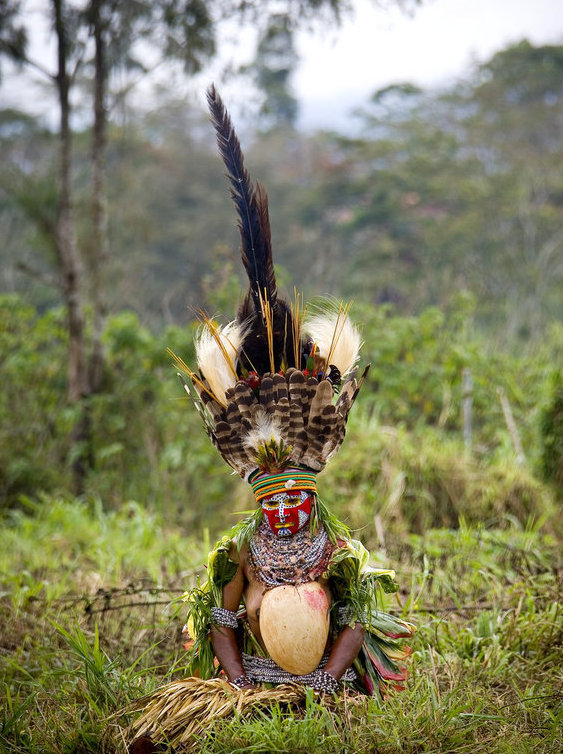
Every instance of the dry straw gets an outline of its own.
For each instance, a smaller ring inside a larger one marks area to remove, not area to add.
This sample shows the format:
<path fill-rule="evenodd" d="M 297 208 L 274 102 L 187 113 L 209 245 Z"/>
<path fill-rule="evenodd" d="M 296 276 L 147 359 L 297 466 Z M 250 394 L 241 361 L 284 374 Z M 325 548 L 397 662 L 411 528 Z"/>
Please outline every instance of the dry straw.
<path fill-rule="evenodd" d="M 244 716 L 276 704 L 291 705 L 301 705 L 304 701 L 306 692 L 303 686 L 289 684 L 270 689 L 261 688 L 241 690 L 235 688 L 223 679 L 218 678 L 207 680 L 192 677 L 170 683 L 150 695 L 136 702 L 133 709 L 144 708 L 141 716 L 132 723 L 129 729 L 129 738 L 132 740 L 143 735 L 150 735 L 155 741 L 165 742 L 183 752 L 195 751 L 198 745 L 199 735 L 216 721 L 230 717 L 235 714 Z"/>

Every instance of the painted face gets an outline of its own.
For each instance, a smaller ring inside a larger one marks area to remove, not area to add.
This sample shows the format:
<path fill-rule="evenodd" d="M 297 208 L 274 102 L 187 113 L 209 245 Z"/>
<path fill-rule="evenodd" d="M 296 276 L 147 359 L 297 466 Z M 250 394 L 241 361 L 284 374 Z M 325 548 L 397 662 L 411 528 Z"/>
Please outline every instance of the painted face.
<path fill-rule="evenodd" d="M 308 521 L 310 517 L 312 501 L 312 495 L 304 490 L 293 490 L 289 493 L 278 493 L 263 499 L 261 503 L 263 511 L 273 532 L 281 537 L 290 536 L 298 532 Z"/>

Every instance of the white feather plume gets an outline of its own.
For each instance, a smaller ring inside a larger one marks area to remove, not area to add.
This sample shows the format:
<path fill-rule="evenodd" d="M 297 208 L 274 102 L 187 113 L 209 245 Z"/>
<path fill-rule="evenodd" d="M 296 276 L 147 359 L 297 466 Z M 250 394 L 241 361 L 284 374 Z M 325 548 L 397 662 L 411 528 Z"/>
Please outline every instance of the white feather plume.
<path fill-rule="evenodd" d="M 195 338 L 195 349 L 198 368 L 207 381 L 211 391 L 222 405 L 226 403 L 225 391 L 237 382 L 236 369 L 239 352 L 244 336 L 244 327 L 234 320 L 222 328 L 207 320 L 199 330 Z"/>
<path fill-rule="evenodd" d="M 256 453 L 261 446 L 274 440 L 278 445 L 282 439 L 282 435 L 280 427 L 272 414 L 267 413 L 263 406 L 258 405 L 253 408 L 252 423 L 253 429 L 249 431 L 244 440 L 244 444 L 247 449 L 253 449 Z"/>
<path fill-rule="evenodd" d="M 362 343 L 358 328 L 353 324 L 348 316 L 346 308 L 341 307 L 336 310 L 321 311 L 308 317 L 303 326 L 303 330 L 316 344 L 316 352 L 321 359 L 327 360 L 338 368 L 343 377 L 351 371 L 359 358 L 359 353 Z"/>

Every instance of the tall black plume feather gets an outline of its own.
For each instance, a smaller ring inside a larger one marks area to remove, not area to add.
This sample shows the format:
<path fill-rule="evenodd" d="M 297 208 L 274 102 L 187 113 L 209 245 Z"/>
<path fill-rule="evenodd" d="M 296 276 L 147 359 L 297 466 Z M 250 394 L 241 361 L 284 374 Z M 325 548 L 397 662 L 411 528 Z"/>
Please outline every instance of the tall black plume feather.
<path fill-rule="evenodd" d="M 219 150 L 225 164 L 233 198 L 239 218 L 238 225 L 241 238 L 241 255 L 251 286 L 251 294 L 257 311 L 261 311 L 260 299 L 266 297 L 272 307 L 276 304 L 277 293 L 272 254 L 267 195 L 265 190 L 259 183 L 255 188 L 244 165 L 244 160 L 239 141 L 228 113 L 214 86 L 212 84 L 207 91 L 207 98 L 212 120 L 216 133 Z"/>
<path fill-rule="evenodd" d="M 242 347 L 241 367 L 246 370 L 255 370 L 261 375 L 272 370 L 296 366 L 294 356 L 292 316 L 290 306 L 278 296 L 272 253 L 267 192 L 260 182 L 254 186 L 245 167 L 241 148 L 229 115 L 215 88 L 212 84 L 207 91 L 207 99 L 220 153 L 226 167 L 232 196 L 238 215 L 238 224 L 241 240 L 241 257 L 250 282 L 249 290 L 236 316 L 248 329 Z M 271 315 L 271 347 L 269 346 L 264 306 L 264 301 L 268 302 Z"/>

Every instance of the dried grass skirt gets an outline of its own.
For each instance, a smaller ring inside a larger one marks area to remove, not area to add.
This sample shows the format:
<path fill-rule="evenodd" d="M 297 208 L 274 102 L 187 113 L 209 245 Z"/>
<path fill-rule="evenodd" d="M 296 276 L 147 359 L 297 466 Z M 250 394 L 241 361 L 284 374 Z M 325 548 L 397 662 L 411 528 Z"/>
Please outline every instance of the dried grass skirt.
<path fill-rule="evenodd" d="M 207 680 L 192 677 L 170 683 L 136 702 L 130 710 L 141 710 L 141 715 L 130 725 L 127 738 L 131 741 L 140 736 L 150 736 L 153 741 L 167 744 L 182 752 L 192 752 L 198 744 L 200 734 L 216 721 L 237 714 L 244 716 L 261 709 L 265 709 L 275 704 L 302 706 L 306 695 L 306 688 L 297 684 L 285 684 L 270 688 L 262 688 L 239 690 L 221 678 Z"/>

